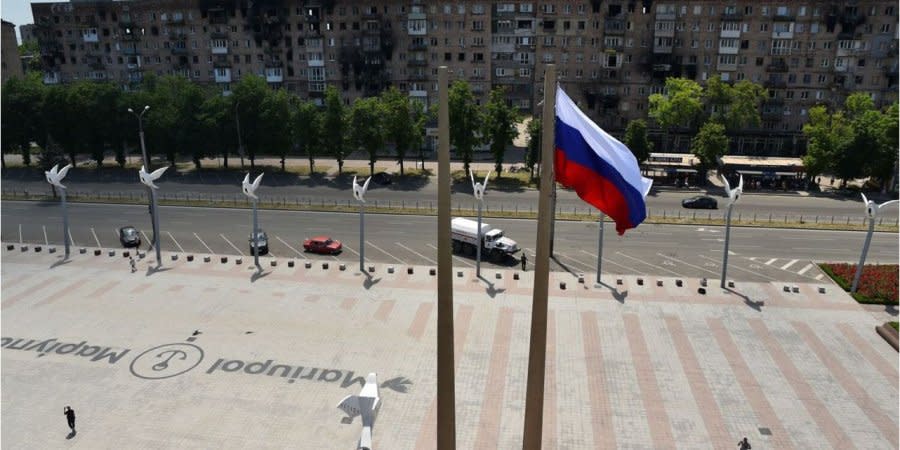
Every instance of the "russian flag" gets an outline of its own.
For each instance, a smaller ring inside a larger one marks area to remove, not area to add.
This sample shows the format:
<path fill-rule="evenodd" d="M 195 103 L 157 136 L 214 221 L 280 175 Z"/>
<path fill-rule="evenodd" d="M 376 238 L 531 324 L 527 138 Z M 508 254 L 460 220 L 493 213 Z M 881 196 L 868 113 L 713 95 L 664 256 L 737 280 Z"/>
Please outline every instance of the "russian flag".
<path fill-rule="evenodd" d="M 609 216 L 615 221 L 618 234 L 622 235 L 626 230 L 638 226 L 646 217 L 645 198 L 652 184 L 652 180 L 641 176 L 637 160 L 626 146 L 600 128 L 583 113 L 559 86 L 557 86 L 555 112 L 555 180 L 568 188 L 574 189 L 580 198 Z"/>

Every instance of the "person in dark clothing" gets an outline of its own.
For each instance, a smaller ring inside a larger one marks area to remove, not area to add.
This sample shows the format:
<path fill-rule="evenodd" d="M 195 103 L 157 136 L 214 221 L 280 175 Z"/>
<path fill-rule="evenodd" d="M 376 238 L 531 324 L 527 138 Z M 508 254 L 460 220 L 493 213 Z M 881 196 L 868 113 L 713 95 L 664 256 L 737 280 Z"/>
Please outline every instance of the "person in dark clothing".
<path fill-rule="evenodd" d="M 520 259 L 521 263 L 521 267 L 522 271 L 526 271 L 527 259 L 526 254 L 525 256 L 524 251 Z"/>
<path fill-rule="evenodd" d="M 739 441 L 738 444 L 739 450 L 749 450 L 752 448 L 749 442 L 748 441 L 747 437 L 744 437 L 743 440 Z"/>
<path fill-rule="evenodd" d="M 71 407 L 67 406 L 64 409 L 64 414 L 67 419 L 68 425 L 73 433 L 75 433 L 75 421 L 76 417 L 74 411 Z"/>

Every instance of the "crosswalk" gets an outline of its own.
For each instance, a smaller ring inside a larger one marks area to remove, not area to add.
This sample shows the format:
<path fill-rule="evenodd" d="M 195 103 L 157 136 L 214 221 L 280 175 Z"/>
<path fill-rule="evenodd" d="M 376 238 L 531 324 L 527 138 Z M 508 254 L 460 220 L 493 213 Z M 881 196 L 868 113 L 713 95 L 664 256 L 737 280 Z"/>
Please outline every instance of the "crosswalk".
<path fill-rule="evenodd" d="M 790 270 L 798 263 L 802 263 L 803 261 L 796 259 L 786 259 L 772 258 L 762 262 L 766 258 L 760 257 L 748 257 L 748 259 L 755 262 L 759 262 L 766 266 L 772 267 L 784 271 L 794 273 L 798 275 L 817 280 L 820 280 L 824 278 L 824 274 L 820 273 L 807 275 L 816 265 L 812 263 L 808 263 L 804 265 L 798 271 Z M 783 262 L 780 266 L 779 264 Z"/>

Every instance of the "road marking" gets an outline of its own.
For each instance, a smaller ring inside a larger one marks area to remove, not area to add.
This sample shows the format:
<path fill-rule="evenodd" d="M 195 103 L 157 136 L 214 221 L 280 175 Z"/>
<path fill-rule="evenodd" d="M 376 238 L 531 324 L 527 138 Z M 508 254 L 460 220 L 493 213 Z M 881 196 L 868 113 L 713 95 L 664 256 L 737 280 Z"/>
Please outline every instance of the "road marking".
<path fill-rule="evenodd" d="M 619 266 L 627 271 L 634 272 L 640 274 L 647 275 L 646 274 L 637 269 L 626 266 L 620 263 L 614 261 L 604 257 L 603 262 L 606 263 L 610 263 Z M 584 250 L 580 251 L 596 259 L 597 255 Z M 630 272 L 625 272 L 628 273 Z"/>
<path fill-rule="evenodd" d="M 588 268 L 588 271 L 595 269 L 595 266 L 588 264 L 574 258 L 564 255 L 560 254 L 556 254 L 555 257 L 558 258 L 564 258 L 573 261 L 574 263 Z M 558 261 L 557 264 L 559 264 Z"/>
<path fill-rule="evenodd" d="M 42 225 L 43 232 L 45 240 L 45 245 L 49 246 L 49 243 L 46 230 L 46 227 Z"/>
<path fill-rule="evenodd" d="M 69 229 L 69 236 L 70 242 L 73 246 L 77 246 L 71 233 L 71 229 Z"/>
<path fill-rule="evenodd" d="M 215 254 L 209 246 L 195 233 L 193 233 L 194 235 L 208 251 L 210 254 L 215 255 Z"/>
<path fill-rule="evenodd" d="M 804 267 L 804 268 L 797 272 L 799 275 L 803 275 L 805 273 L 813 267 L 813 264 L 808 264 L 808 265 Z"/>
<path fill-rule="evenodd" d="M 765 263 L 766 265 L 770 265 L 776 261 L 777 261 L 777 258 L 772 258 Z"/>
<path fill-rule="evenodd" d="M 240 256 L 245 256 L 241 250 L 237 247 L 221 233 L 218 235 L 223 238 L 229 245 L 237 251 Z"/>
<path fill-rule="evenodd" d="M 93 227 L 91 227 L 91 231 L 95 239 L 98 248 L 103 248 L 95 231 Z"/>
<path fill-rule="evenodd" d="M 659 266 L 653 264 L 625 254 L 617 251 L 616 254 L 639 262 L 652 267 L 665 271 L 680 277 L 680 276 L 685 276 L 676 272 L 663 267 Z"/>
<path fill-rule="evenodd" d="M 276 235 L 275 238 L 287 247 L 296 253 L 301 257 L 304 259 L 309 259 L 307 256 L 300 252 L 289 244 Z M 346 244 L 344 247 L 346 248 Z"/>
<path fill-rule="evenodd" d="M 154 246 L 154 241 L 150 240 L 148 236 L 145 234 L 143 230 L 141 230 L 141 233 L 144 237 L 146 242 L 148 242 L 149 248 L 148 247 L 148 252 L 153 250 Z M 139 247 L 138 245 L 137 251 L 139 252 Z"/>
<path fill-rule="evenodd" d="M 460 262 L 465 265 L 469 267 L 474 267 L 474 264 L 471 263 L 466 260 L 459 257 L 451 253 L 451 255 L 453 259 Z M 436 251 L 439 250 L 435 246 L 431 244 L 426 245 L 432 248 Z"/>
<path fill-rule="evenodd" d="M 22 244 L 23 244 L 22 230 L 22 225 L 20 224 L 18 225 L 19 243 Z"/>
<path fill-rule="evenodd" d="M 387 252 L 370 242 L 368 242 L 368 245 L 386 254 L 397 261 L 401 264 L 406 264 L 404 261 Z"/>
<path fill-rule="evenodd" d="M 782 270 L 786 270 L 791 266 L 799 261 L 800 260 L 795 259 L 782 266 L 781 267 Z"/>
<path fill-rule="evenodd" d="M 816 280 L 820 280 L 822 279 L 824 275 L 822 274 L 820 274 L 815 277 Z"/>
<path fill-rule="evenodd" d="M 679 262 L 690 267 L 691 267 L 711 273 L 715 275 L 720 275 L 720 274 L 702 267 L 697 266 L 675 258 L 664 255 L 660 253 L 657 253 L 657 255 L 674 261 Z"/>
<path fill-rule="evenodd" d="M 430 264 L 434 265 L 438 264 L 433 260 L 425 256 L 398 242 L 395 243 L 395 244 L 415 254 L 429 262 Z"/>
<path fill-rule="evenodd" d="M 768 276 L 761 273 L 746 269 L 736 265 L 731 265 L 730 268 L 731 268 L 744 271 L 761 277 L 765 278 L 771 281 L 776 281 L 776 279 Z M 712 259 L 702 255 L 700 255 L 701 258 Z M 716 261 L 718 260 L 713 260 Z"/>
<path fill-rule="evenodd" d="M 170 232 L 166 231 L 168 232 L 166 232 L 178 248 L 179 248 L 180 252 L 185 253 L 184 249 L 182 247 Z"/>

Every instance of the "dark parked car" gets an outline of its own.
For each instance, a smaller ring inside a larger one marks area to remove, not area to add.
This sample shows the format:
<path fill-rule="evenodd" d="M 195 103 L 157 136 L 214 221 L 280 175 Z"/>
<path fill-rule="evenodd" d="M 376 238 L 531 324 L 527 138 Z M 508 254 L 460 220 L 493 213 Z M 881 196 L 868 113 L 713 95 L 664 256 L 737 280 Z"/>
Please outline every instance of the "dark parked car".
<path fill-rule="evenodd" d="M 326 236 L 317 236 L 304 241 L 303 246 L 305 251 L 324 254 L 335 254 L 341 252 L 342 248 L 342 244 L 340 241 L 334 240 Z"/>
<path fill-rule="evenodd" d="M 130 247 L 140 247 L 141 241 L 140 234 L 136 228 L 132 226 L 126 226 L 119 229 L 119 238 L 122 245 L 127 248 Z"/>
<path fill-rule="evenodd" d="M 264 231 L 260 230 L 257 234 L 257 242 L 259 254 L 263 255 L 268 253 L 268 240 L 267 235 Z M 252 233 L 248 239 L 250 250 L 251 255 L 253 254 L 254 244 Z"/>
<path fill-rule="evenodd" d="M 393 176 L 391 174 L 384 172 L 380 172 L 373 175 L 372 179 L 376 184 L 383 185 L 388 185 L 392 183 Z"/>
<path fill-rule="evenodd" d="M 709 196 L 701 195 L 682 200 L 682 205 L 684 208 L 707 209 L 717 209 L 717 200 Z"/>

